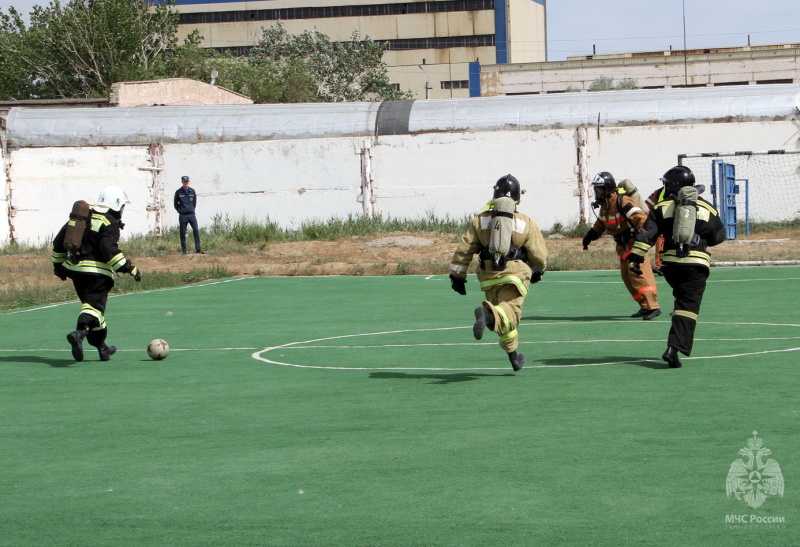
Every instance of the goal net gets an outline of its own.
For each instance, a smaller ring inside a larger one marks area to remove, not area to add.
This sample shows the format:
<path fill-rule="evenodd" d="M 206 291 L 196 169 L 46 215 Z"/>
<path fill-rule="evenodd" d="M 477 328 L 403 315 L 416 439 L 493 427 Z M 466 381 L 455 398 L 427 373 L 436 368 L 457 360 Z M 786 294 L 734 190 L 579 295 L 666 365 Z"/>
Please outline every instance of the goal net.
<path fill-rule="evenodd" d="M 705 191 L 702 195 L 707 201 L 713 201 L 716 208 L 735 208 L 736 221 L 740 228 L 739 233 L 745 235 L 744 226 L 749 223 L 750 233 L 768 232 L 800 226 L 800 150 L 781 150 L 682 154 L 678 155 L 678 163 L 690 168 L 695 175 L 697 184 L 705 184 Z M 735 182 L 737 194 L 725 197 L 732 187 L 725 188 L 724 174 L 728 174 Z"/>

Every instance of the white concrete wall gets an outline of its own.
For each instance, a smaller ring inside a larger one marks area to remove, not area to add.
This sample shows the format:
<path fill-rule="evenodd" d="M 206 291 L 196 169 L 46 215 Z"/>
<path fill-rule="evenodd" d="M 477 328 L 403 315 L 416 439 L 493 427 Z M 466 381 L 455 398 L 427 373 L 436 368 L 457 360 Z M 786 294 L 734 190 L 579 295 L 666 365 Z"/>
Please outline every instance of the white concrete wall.
<path fill-rule="evenodd" d="M 356 200 L 361 190 L 360 153 L 362 138 L 342 138 L 211 144 L 177 144 L 164 146 L 164 169 L 161 174 L 164 181 L 167 205 L 166 224 L 177 224 L 177 215 L 172 206 L 173 193 L 180 187 L 180 177 L 188 174 L 191 178 L 191 185 L 198 194 L 197 218 L 201 226 L 209 226 L 216 215 L 233 220 L 243 218 L 258 221 L 270 220 L 288 228 L 297 228 L 303 220 L 342 217 L 350 214 L 361 215 L 361 208 Z"/>
<path fill-rule="evenodd" d="M 158 207 L 162 207 L 164 227 L 178 224 L 171 200 L 182 175 L 189 174 L 199 197 L 198 218 L 201 226 L 208 227 L 215 216 L 262 221 L 268 218 L 286 228 L 296 228 L 304 221 L 361 215 L 361 149 L 370 148 L 375 213 L 399 219 L 428 216 L 461 218 L 476 212 L 489 200 L 494 180 L 508 173 L 515 175 L 527 191 L 519 208 L 547 230 L 557 221 L 567 225 L 578 220 L 579 210 L 576 132 L 574 128 L 519 131 L 470 132 L 435 132 L 374 138 L 352 137 L 190 144 L 165 144 L 162 148 L 160 173 L 149 170 L 153 166 L 147 146 L 11 148 L 8 155 L 10 182 L 0 200 L 4 219 L 0 223 L 0 243 L 10 240 L 9 219 L 17 242 L 40 242 L 52 236 L 66 220 L 73 200 L 97 196 L 105 185 L 123 186 L 133 203 L 125 211 L 126 235 L 158 231 Z M 679 153 L 800 148 L 797 126 L 790 120 L 754 122 L 588 128 L 588 174 L 607 169 L 619 179 L 630 178 L 646 193 L 659 186 L 659 177 L 676 162 Z M 6 196 L 12 195 L 12 211 Z"/>
<path fill-rule="evenodd" d="M 577 186 L 575 168 L 576 154 L 574 130 L 544 130 L 540 131 L 504 131 L 468 134 L 433 133 L 407 137 L 382 137 L 374 152 L 373 162 L 377 200 L 375 207 L 377 212 L 397 218 L 425 216 L 429 212 L 438 217 L 448 216 L 458 218 L 479 211 L 492 196 L 492 187 L 498 178 L 509 173 L 517 177 L 526 191 L 519 208 L 545 228 L 557 221 L 566 222 L 577 219 L 578 203 L 572 192 Z"/>
<path fill-rule="evenodd" d="M 39 243 L 50 239 L 67 220 L 73 201 L 90 198 L 96 199 L 103 188 L 110 185 L 121 186 L 133 204 L 125 209 L 124 220 L 129 226 L 123 233 L 147 232 L 154 223 L 155 213 L 146 209 L 153 201 L 152 173 L 138 169 L 148 165 L 148 147 L 87 147 L 82 148 L 53 148 L 19 149 L 9 155 L 9 171 L 11 186 L 13 211 L 5 210 L 4 220 L 11 218 L 14 239 L 19 243 Z M 8 228 L 9 222 L 4 222 L 3 242 L 7 242 L 12 234 Z"/>

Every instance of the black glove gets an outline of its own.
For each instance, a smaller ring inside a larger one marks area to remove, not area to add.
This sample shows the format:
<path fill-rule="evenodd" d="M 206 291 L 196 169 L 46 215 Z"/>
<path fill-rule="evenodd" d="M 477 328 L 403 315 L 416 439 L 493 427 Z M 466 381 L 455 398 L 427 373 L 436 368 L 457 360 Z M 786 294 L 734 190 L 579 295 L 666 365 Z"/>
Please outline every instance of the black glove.
<path fill-rule="evenodd" d="M 450 273 L 451 288 L 456 292 L 462 295 L 467 295 L 465 285 L 468 280 L 457 277 Z"/>
<path fill-rule="evenodd" d="M 533 284 L 537 283 L 541 281 L 543 274 L 544 276 L 544 271 L 541 270 L 535 267 L 532 268 L 531 283 Z"/>
<path fill-rule="evenodd" d="M 634 253 L 631 253 L 628 257 L 630 271 L 637 275 L 642 275 L 642 271 L 639 265 L 643 263 L 645 259 L 644 257 Z"/>
<path fill-rule="evenodd" d="M 588 250 L 589 244 L 593 241 L 599 239 L 600 235 L 593 229 L 590 229 L 582 240 L 583 250 Z"/>
<path fill-rule="evenodd" d="M 63 264 L 59 263 L 54 263 L 53 265 L 54 271 L 54 275 L 63 281 L 66 281 L 68 276 L 67 271 Z"/>
<path fill-rule="evenodd" d="M 141 280 L 141 273 L 139 269 L 135 266 L 131 265 L 131 269 L 129 270 L 129 274 L 134 277 L 135 282 L 140 282 Z"/>

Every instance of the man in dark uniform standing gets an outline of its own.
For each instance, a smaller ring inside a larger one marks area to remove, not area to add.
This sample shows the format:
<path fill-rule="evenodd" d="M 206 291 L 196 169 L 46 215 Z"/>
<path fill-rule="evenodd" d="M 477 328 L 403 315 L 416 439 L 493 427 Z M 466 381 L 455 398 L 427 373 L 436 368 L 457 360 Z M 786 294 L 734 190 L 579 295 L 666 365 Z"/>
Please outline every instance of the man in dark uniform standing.
<path fill-rule="evenodd" d="M 180 241 L 183 254 L 187 254 L 187 245 L 186 241 L 187 229 L 187 225 L 191 225 L 194 237 L 195 253 L 200 254 L 205 254 L 201 248 L 199 230 L 198 224 L 195 213 L 197 202 L 197 196 L 194 189 L 189 186 L 190 182 L 189 176 L 181 176 L 182 187 L 177 190 L 174 196 L 174 208 L 179 214 Z"/>
<path fill-rule="evenodd" d="M 713 206 L 698 196 L 694 201 L 696 206 L 696 216 L 691 244 L 685 247 L 674 240 L 673 228 L 676 223 L 676 210 L 683 205 L 678 200 L 678 194 L 682 188 L 695 185 L 695 177 L 691 170 L 684 166 L 677 166 L 668 170 L 662 178 L 664 185 L 666 198 L 656 204 L 651 210 L 647 220 L 638 235 L 629 258 L 631 269 L 634 273 L 641 272 L 639 266 L 645 264 L 645 255 L 655 243 L 661 233 L 665 237 L 664 248 L 661 252 L 662 269 L 665 279 L 672 288 L 675 301 L 667 348 L 661 358 L 672 368 L 680 368 L 682 364 L 678 354 L 691 355 L 697 320 L 710 268 L 710 256 L 706 249 L 725 241 L 725 227 Z"/>
<path fill-rule="evenodd" d="M 54 239 L 52 258 L 55 275 L 63 280 L 70 278 L 82 304 L 75 331 L 66 335 L 74 358 L 78 363 L 84 360 L 84 354 L 82 344 L 84 339 L 97 348 L 101 361 L 108 361 L 117 348 L 106 344 L 107 328 L 104 314 L 109 291 L 113 288 L 115 273 L 129 273 L 138 283 L 141 279 L 141 272 L 124 255 L 118 246 L 121 229 L 124 225 L 121 221 L 124 206 L 130 203 L 124 191 L 117 186 L 108 186 L 101 192 L 97 202 L 91 208 L 80 248 L 74 252 L 68 252 L 64 242 L 69 223 L 65 224 Z"/>

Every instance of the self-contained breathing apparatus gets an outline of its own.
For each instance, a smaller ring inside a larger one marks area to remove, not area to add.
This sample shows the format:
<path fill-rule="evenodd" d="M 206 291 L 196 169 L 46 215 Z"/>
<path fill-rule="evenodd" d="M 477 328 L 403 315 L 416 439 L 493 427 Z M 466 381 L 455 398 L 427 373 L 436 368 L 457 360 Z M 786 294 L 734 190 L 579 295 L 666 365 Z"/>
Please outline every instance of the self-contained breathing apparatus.
<path fill-rule="evenodd" d="M 683 259 L 689 255 L 691 248 L 697 247 L 700 241 L 700 237 L 695 231 L 697 209 L 698 189 L 694 186 L 686 186 L 680 189 L 675 199 L 674 221 L 673 226 L 672 239 L 676 246 L 676 256 Z"/>
<path fill-rule="evenodd" d="M 517 206 L 511 197 L 501 197 L 496 199 L 491 214 L 491 218 L 489 226 L 490 234 L 490 240 L 488 246 L 481 250 L 480 256 L 481 260 L 481 267 L 485 267 L 483 261 L 491 259 L 493 271 L 504 271 L 507 260 L 522 260 L 527 263 L 527 254 L 525 250 L 516 248 L 511 241 L 514 228 L 514 212 Z"/>
<path fill-rule="evenodd" d="M 673 226 L 672 239 L 676 246 L 676 256 L 681 259 L 688 256 L 692 247 L 696 247 L 700 240 L 699 235 L 695 233 L 695 229 L 697 210 L 697 201 L 700 193 L 704 192 L 704 187 L 700 185 L 695 186 L 695 177 L 692 171 L 687 167 L 678 165 L 668 170 L 661 178 L 667 193 L 674 201 L 675 206 L 673 218 Z"/>
<path fill-rule="evenodd" d="M 485 269 L 485 261 L 491 261 L 493 271 L 500 271 L 504 270 L 509 260 L 521 260 L 527 264 L 529 259 L 524 248 L 520 249 L 514 246 L 511 242 L 514 226 L 514 213 L 524 191 L 515 177 L 509 174 L 500 178 L 493 187 L 493 202 L 491 211 L 490 230 L 490 239 L 488 247 L 482 248 L 479 253 L 480 267 Z"/>
<path fill-rule="evenodd" d="M 86 200 L 79 200 L 74 203 L 70 213 L 64 238 L 64 246 L 68 253 L 76 257 L 80 256 L 85 233 L 89 226 L 91 215 L 91 206 Z"/>

